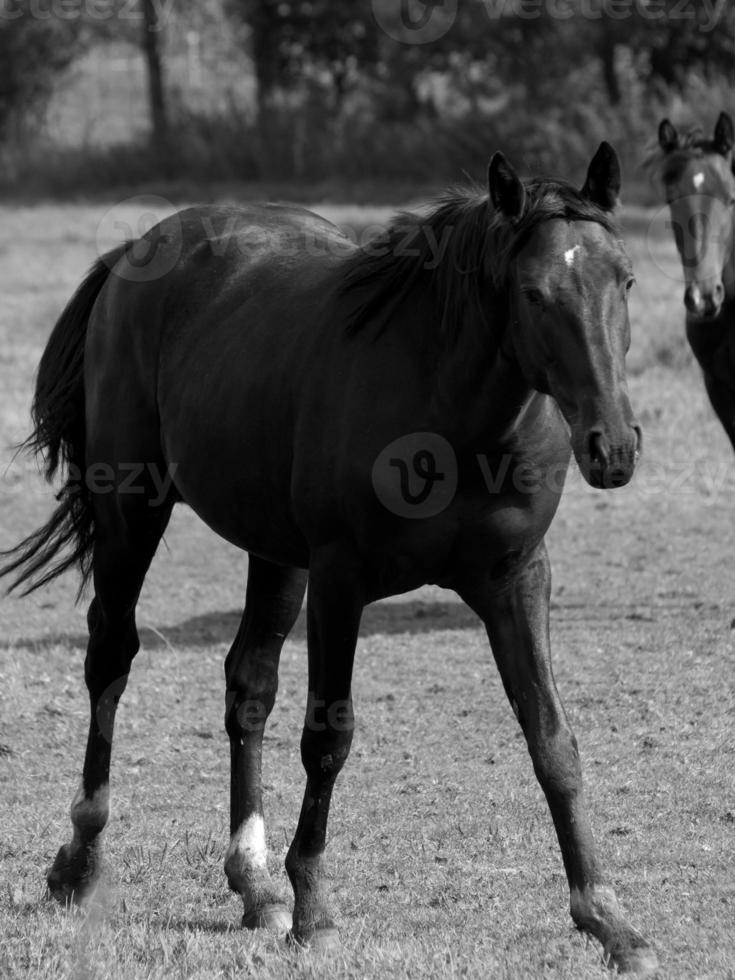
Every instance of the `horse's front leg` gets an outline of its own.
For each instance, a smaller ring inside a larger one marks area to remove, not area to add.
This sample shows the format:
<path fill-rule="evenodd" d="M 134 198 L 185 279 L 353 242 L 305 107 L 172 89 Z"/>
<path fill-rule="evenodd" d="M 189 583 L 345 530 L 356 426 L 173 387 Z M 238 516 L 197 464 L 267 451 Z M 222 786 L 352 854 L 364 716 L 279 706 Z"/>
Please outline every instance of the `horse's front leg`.
<path fill-rule="evenodd" d="M 704 369 L 703 374 L 706 389 L 712 405 L 735 450 L 735 388 L 718 379 Z"/>
<path fill-rule="evenodd" d="M 577 743 L 557 691 L 551 667 L 548 616 L 551 577 L 547 552 L 542 542 L 522 570 L 501 588 L 487 580 L 462 583 L 456 591 L 482 617 L 509 700 L 524 732 L 537 777 L 546 796 L 557 833 L 571 893 L 571 914 L 577 926 L 595 936 L 603 945 L 612 967 L 646 976 L 657 968 L 656 954 L 638 932 L 631 927 L 621 913 L 614 891 L 606 882 L 599 865 L 584 799 Z"/>
<path fill-rule="evenodd" d="M 314 948 L 326 949 L 339 945 L 337 931 L 328 907 L 322 862 L 331 797 L 335 781 L 349 754 L 354 726 L 351 692 L 351 681 L 355 648 L 364 600 L 364 594 L 359 572 L 349 555 L 339 548 L 324 548 L 311 556 L 307 604 L 309 693 L 301 744 L 301 752 L 307 783 L 297 829 L 286 859 L 286 867 L 294 889 L 293 935 L 296 941 Z"/>

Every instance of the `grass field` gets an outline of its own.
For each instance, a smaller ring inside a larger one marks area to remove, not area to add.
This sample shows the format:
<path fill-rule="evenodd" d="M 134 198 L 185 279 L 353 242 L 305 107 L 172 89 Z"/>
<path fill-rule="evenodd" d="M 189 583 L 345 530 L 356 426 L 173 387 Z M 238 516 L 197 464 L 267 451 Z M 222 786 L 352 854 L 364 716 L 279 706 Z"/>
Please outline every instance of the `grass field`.
<path fill-rule="evenodd" d="M 27 600 L 0 601 L 0 868 L 0 976 L 24 978 L 313 977 L 388 978 L 603 978 L 599 949 L 573 932 L 558 846 L 515 719 L 507 705 L 479 623 L 453 596 L 428 589 L 366 610 L 354 680 L 358 731 L 332 807 L 328 856 L 345 953 L 328 963 L 239 929 L 240 900 L 227 891 L 222 866 L 228 827 L 228 749 L 223 727 L 223 658 L 238 625 L 247 561 L 181 508 L 148 578 L 140 608 L 143 644 L 118 716 L 106 884 L 99 903 L 86 913 L 68 912 L 44 900 L 44 871 L 69 833 L 68 808 L 81 768 L 88 707 L 83 682 L 84 610 L 73 606 L 75 582 L 69 577 Z M 645 430 L 644 458 L 632 486 L 612 493 L 593 492 L 574 471 L 548 542 L 554 571 L 552 635 L 558 684 L 579 739 L 592 817 L 605 863 L 633 922 L 657 945 L 663 978 L 735 978 L 735 695 L 733 685 L 735 602 L 732 585 L 735 468 L 729 443 L 712 415 L 684 339 L 678 264 L 662 220 L 651 212 L 628 211 L 623 224 L 638 278 L 632 304 L 631 397 Z M 115 220 L 136 224 L 134 207 L 46 206 L 0 209 L 3 302 L 0 306 L 0 443 L 2 450 L 0 542 L 7 546 L 46 517 L 53 499 L 28 462 L 11 460 L 10 446 L 26 435 L 32 376 L 50 327 L 101 244 L 112 244 Z M 273 868 L 286 887 L 283 859 L 297 819 L 303 784 L 298 748 L 305 693 L 305 630 L 301 621 L 285 646 L 279 699 L 266 736 L 267 818 Z M 322 209 L 327 216 L 357 227 L 386 219 L 384 210 Z"/>

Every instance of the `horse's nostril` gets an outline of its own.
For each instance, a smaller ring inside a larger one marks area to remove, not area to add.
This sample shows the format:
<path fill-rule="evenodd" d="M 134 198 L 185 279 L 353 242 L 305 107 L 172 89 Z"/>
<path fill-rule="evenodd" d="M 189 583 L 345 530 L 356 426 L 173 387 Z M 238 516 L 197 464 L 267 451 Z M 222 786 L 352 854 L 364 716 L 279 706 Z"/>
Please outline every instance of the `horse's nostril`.
<path fill-rule="evenodd" d="M 722 302 L 714 295 L 707 298 L 704 304 L 704 312 L 707 317 L 715 317 L 719 311 Z"/>
<path fill-rule="evenodd" d="M 592 432 L 589 437 L 589 453 L 591 461 L 605 468 L 609 462 L 609 448 L 606 440 L 603 434 L 599 432 Z"/>
<path fill-rule="evenodd" d="M 632 426 L 636 439 L 636 443 L 634 451 L 634 458 L 636 462 L 640 456 L 642 449 L 642 442 L 643 438 L 641 426 L 635 424 Z"/>
<path fill-rule="evenodd" d="M 685 308 L 691 313 L 699 313 L 702 307 L 702 299 L 700 291 L 698 290 L 696 286 L 691 286 L 686 289 L 684 297 Z"/>

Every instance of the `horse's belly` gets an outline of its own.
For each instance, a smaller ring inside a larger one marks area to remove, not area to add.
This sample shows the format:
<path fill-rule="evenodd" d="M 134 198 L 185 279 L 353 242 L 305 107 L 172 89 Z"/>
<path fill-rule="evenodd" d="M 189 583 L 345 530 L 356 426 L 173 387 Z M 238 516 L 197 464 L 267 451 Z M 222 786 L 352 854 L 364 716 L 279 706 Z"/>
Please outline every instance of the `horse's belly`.
<path fill-rule="evenodd" d="M 166 459 L 179 495 L 215 532 L 236 546 L 278 563 L 304 567 L 309 563 L 306 543 L 294 517 L 291 499 L 292 468 L 290 428 L 282 417 L 277 420 L 261 399 L 251 399 L 241 391 L 238 399 L 232 394 L 227 408 L 214 396 L 204 405 L 182 402 L 162 408 L 161 433 Z"/>
<path fill-rule="evenodd" d="M 175 468 L 174 482 L 181 497 L 212 530 L 235 546 L 276 563 L 298 567 L 308 567 L 308 549 L 305 539 L 294 521 L 287 493 L 288 481 L 280 489 L 247 479 L 241 472 L 226 472 L 214 463 L 208 473 L 184 461 Z"/>
<path fill-rule="evenodd" d="M 244 326 L 232 321 L 212 322 L 181 333 L 169 346 L 159 372 L 158 397 L 162 443 L 167 462 L 174 468 L 173 480 L 181 497 L 214 531 L 238 547 L 283 564 L 305 566 L 308 562 L 306 543 L 293 515 L 292 488 L 294 435 L 292 350 L 299 340 L 291 329 L 267 330 L 259 320 L 248 324 Z"/>

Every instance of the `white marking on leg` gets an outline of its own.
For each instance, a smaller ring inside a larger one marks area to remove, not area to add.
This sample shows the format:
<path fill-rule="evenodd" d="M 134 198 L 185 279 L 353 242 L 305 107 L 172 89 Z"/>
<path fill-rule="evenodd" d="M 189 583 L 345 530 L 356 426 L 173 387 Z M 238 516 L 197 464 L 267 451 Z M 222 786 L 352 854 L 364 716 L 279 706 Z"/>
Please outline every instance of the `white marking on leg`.
<path fill-rule="evenodd" d="M 695 189 L 699 190 L 703 184 L 705 180 L 705 175 L 701 172 L 697 172 L 693 177 L 693 184 Z"/>
<path fill-rule="evenodd" d="M 236 866 L 243 870 L 248 869 L 265 869 L 267 862 L 267 852 L 264 822 L 260 814 L 255 813 L 250 816 L 237 830 L 233 835 L 225 859 L 225 866 L 229 869 Z"/>
<path fill-rule="evenodd" d="M 290 917 L 283 906 L 281 897 L 271 881 L 267 868 L 267 850 L 263 817 L 258 813 L 252 813 L 237 829 L 233 835 L 225 857 L 224 868 L 230 888 L 241 896 L 244 909 L 243 925 L 249 928 L 264 928 L 281 933 L 291 928 Z"/>
<path fill-rule="evenodd" d="M 571 268 L 574 264 L 576 252 L 580 249 L 581 245 L 576 245 L 564 252 L 564 259 L 567 266 Z"/>

